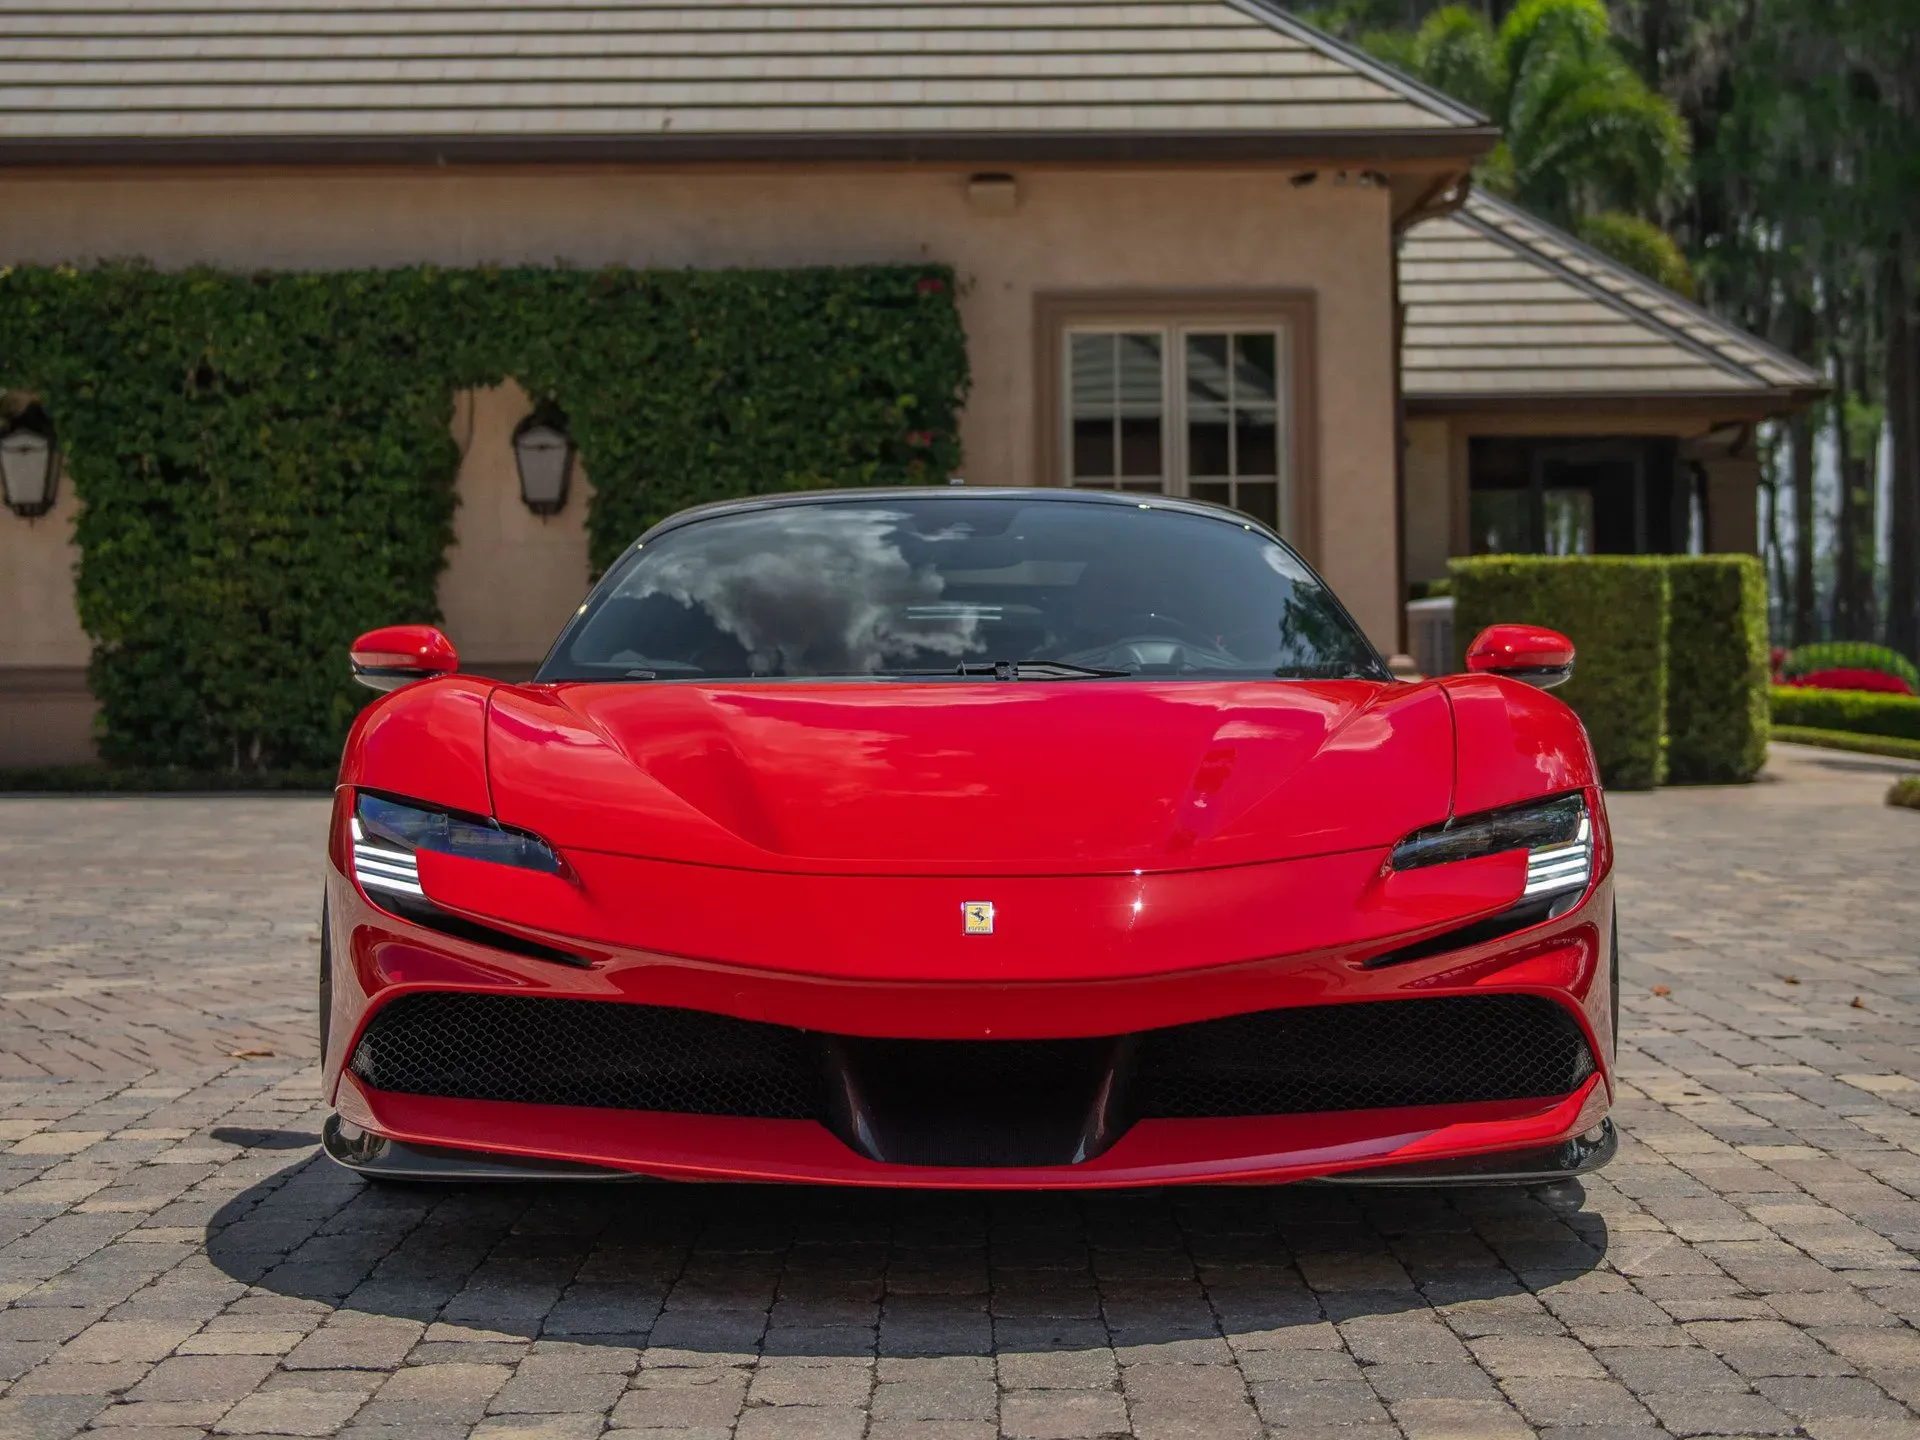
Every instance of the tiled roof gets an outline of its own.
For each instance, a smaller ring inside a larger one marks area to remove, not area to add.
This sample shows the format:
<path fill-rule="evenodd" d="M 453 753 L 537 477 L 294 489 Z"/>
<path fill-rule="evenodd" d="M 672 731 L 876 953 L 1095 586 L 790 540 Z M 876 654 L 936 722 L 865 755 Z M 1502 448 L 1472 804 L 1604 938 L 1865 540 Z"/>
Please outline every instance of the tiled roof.
<path fill-rule="evenodd" d="M 1410 399 L 1445 400 L 1496 396 L 1729 394 L 1814 390 L 1824 383 L 1816 372 L 1507 202 L 1475 192 L 1460 211 L 1415 226 L 1403 242 L 1400 293 L 1406 308 L 1402 387 Z"/>
<path fill-rule="evenodd" d="M 1317 33 L 1263 0 L 918 0 L 781 2 L 772 0 L 403 0 L 0 0 L 0 142 L 14 152 L 33 142 L 375 141 L 389 139 L 509 140 L 622 137 L 684 142 L 744 137 L 1260 136 L 1482 131 L 1481 117 Z"/>

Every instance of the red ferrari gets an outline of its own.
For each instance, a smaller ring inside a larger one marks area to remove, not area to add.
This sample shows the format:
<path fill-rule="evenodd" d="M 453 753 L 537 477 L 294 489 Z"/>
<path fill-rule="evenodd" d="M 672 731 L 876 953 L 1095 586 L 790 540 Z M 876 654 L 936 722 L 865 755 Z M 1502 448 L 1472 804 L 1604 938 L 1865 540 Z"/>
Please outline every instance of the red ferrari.
<path fill-rule="evenodd" d="M 1500 625 L 1474 641 L 1465 675 L 1398 681 L 1322 581 L 1274 534 L 1235 511 L 1180 500 L 1081 491 L 940 488 L 789 495 L 702 507 L 645 533 L 594 588 L 527 685 L 461 675 L 446 637 L 420 625 L 380 629 L 354 644 L 355 673 L 387 694 L 362 714 L 346 746 L 332 820 L 319 992 L 330 1155 L 373 1178 L 643 1177 L 940 1187 L 1057 1188 L 1320 1179 L 1401 1184 L 1548 1180 L 1596 1168 L 1611 1156 L 1616 957 L 1609 834 L 1589 743 L 1575 715 L 1542 690 L 1571 673 L 1572 646 L 1552 631 Z"/>

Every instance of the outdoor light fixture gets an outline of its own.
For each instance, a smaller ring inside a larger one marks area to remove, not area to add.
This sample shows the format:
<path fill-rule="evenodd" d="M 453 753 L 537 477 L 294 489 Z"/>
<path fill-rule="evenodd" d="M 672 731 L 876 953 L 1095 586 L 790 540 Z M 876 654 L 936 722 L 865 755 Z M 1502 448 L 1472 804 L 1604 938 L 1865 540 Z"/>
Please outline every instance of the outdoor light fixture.
<path fill-rule="evenodd" d="M 61 471 L 61 456 L 45 413 L 36 406 L 18 415 L 0 431 L 0 482 L 6 505 L 21 517 L 32 518 L 46 514 L 55 504 Z"/>
<path fill-rule="evenodd" d="M 522 422 L 513 435 L 513 446 L 523 502 L 533 514 L 544 516 L 559 513 L 566 504 L 575 451 L 563 418 L 557 410 L 543 406 Z"/>

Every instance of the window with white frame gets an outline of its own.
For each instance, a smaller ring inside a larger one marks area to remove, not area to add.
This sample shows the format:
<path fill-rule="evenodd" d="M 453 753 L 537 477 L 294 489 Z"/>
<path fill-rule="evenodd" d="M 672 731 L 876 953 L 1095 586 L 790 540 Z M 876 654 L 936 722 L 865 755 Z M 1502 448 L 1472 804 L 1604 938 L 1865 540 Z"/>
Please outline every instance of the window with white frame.
<path fill-rule="evenodd" d="M 1279 327 L 1213 325 L 1072 325 L 1064 333 L 1064 475 L 1071 486 L 1178 495 L 1230 505 L 1283 532 L 1289 527 L 1290 491 L 1286 410 L 1288 333 Z"/>

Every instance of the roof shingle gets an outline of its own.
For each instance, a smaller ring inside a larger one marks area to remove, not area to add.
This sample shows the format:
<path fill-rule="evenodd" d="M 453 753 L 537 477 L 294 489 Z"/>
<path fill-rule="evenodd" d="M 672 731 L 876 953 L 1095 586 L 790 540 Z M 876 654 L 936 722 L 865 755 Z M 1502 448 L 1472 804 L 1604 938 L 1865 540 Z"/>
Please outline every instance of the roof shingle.
<path fill-rule="evenodd" d="M 292 0 L 0 0 L 0 143 L 268 138 L 609 137 L 1072 135 L 1434 132 L 1481 129 L 1480 117 L 1342 47 L 1260 0 L 540 0 L 401 0 L 383 5 Z"/>
<path fill-rule="evenodd" d="M 1406 237 L 1401 254 L 1401 297 L 1407 308 L 1403 354 L 1403 390 L 1410 399 L 1441 400 L 1504 396 L 1728 394 L 1819 390 L 1824 381 L 1816 372 L 1512 205 L 1476 191 L 1460 211 L 1417 225 Z"/>

